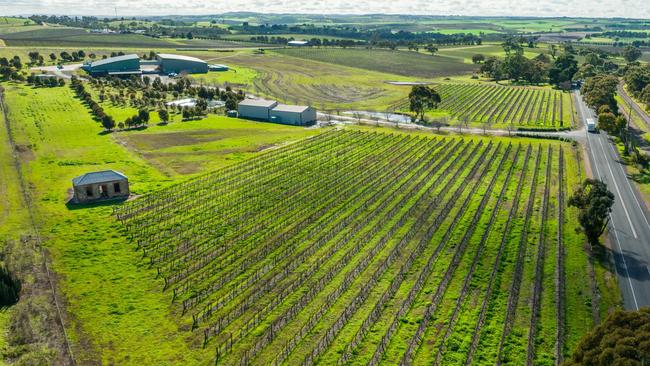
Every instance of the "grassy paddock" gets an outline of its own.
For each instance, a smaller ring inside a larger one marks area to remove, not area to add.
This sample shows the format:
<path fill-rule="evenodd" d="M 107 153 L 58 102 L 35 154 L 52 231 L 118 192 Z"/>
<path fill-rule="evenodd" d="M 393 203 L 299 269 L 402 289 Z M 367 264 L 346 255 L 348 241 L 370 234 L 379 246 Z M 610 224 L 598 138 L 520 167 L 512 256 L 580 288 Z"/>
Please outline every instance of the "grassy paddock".
<path fill-rule="evenodd" d="M 50 253 L 71 320 L 68 331 L 73 341 L 73 350 L 79 363 L 172 365 L 179 364 L 204 364 L 214 356 L 212 351 L 203 349 L 195 343 L 195 334 L 179 331 L 180 324 L 170 305 L 170 292 L 160 292 L 160 281 L 155 279 L 155 274 L 133 249 L 111 216 L 111 205 L 94 205 L 83 207 L 66 207 L 72 178 L 89 171 L 115 169 L 129 175 L 133 194 L 139 195 L 167 185 L 172 181 L 146 159 L 122 145 L 120 137 L 101 134 L 101 128 L 75 96 L 70 87 L 38 89 L 12 84 L 3 84 L 14 137 L 20 149 L 24 170 L 35 200 L 35 207 L 44 243 Z M 310 131 L 300 129 L 280 131 L 283 127 L 233 121 L 232 131 L 228 120 L 215 117 L 201 122 L 180 123 L 144 131 L 123 133 L 125 140 L 148 141 L 139 135 L 178 132 L 177 138 L 194 133 L 203 139 L 200 131 L 211 130 L 210 142 L 193 146 L 185 145 L 186 150 L 170 154 L 195 165 L 191 156 L 205 150 L 208 154 L 200 161 L 207 167 L 223 166 L 254 155 L 251 151 L 266 144 L 275 144 L 309 135 Z M 26 218 L 23 213 L 15 174 L 10 169 L 10 159 L 1 159 L 0 164 L 3 179 L 0 183 L 0 234 L 18 239 L 25 232 Z M 3 139 L 1 155 L 8 154 L 4 127 L 0 135 Z M 0 322 L 11 314 L 5 311 L 0 317 Z"/>

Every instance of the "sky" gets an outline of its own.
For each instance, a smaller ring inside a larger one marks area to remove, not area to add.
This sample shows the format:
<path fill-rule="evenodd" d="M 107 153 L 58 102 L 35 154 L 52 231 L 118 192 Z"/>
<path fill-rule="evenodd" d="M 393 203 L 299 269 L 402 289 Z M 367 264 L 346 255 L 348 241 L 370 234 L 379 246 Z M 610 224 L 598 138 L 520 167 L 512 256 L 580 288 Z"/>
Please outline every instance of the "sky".
<path fill-rule="evenodd" d="M 167 0 L 0 0 L 0 15 L 23 15 L 38 14 L 114 16 L 116 7 L 118 16 L 189 15 L 205 15 L 236 11 L 250 11 L 270 13 L 362 14 L 375 13 L 390 13 L 436 15 L 500 16 L 504 15 L 519 16 L 538 16 L 542 17 L 557 16 L 650 18 L 650 0 L 391 0 L 312 0 L 308 1 L 282 0 L 238 0 L 216 1 L 195 0 L 189 1 Z"/>

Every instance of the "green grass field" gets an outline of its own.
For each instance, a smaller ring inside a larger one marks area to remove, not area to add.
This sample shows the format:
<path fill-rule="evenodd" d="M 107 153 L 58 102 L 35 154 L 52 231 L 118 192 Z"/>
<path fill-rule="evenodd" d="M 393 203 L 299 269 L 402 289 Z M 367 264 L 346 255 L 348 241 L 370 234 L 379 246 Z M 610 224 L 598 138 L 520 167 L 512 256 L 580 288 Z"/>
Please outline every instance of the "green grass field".
<path fill-rule="evenodd" d="M 473 364 L 494 363 L 498 358 L 506 364 L 520 365 L 529 356 L 537 364 L 553 364 L 555 348 L 565 357 L 593 322 L 591 304 L 601 305 L 603 314 L 618 301 L 605 288 L 598 295 L 590 290 L 608 283 L 602 276 L 594 281 L 561 281 L 558 288 L 554 278 L 586 278 L 591 265 L 579 244 L 585 238 L 575 232 L 577 212 L 566 207 L 566 194 L 581 177 L 573 147 L 564 143 L 504 139 L 440 137 L 363 129 L 325 133 L 309 140 L 265 154 L 256 159 L 145 196 L 121 206 L 116 215 L 134 237 L 134 243 L 165 281 L 165 294 L 173 293 L 172 310 L 197 349 L 204 345 L 218 364 L 298 364 L 302 362 L 364 364 L 374 357 L 387 366 L 408 358 L 416 364 L 459 363 L 471 357 Z M 559 346 L 554 343 L 556 333 L 561 334 Z M 535 347 L 527 350 L 528 339 Z"/>
<path fill-rule="evenodd" d="M 138 135 L 162 133 L 178 134 L 178 141 L 194 132 L 196 139 L 204 139 L 200 131 L 208 131 L 210 143 L 185 145 L 187 150 L 174 152 L 160 160 L 170 159 L 185 160 L 196 169 L 197 163 L 192 156 L 206 150 L 205 168 L 224 166 L 253 156 L 255 150 L 306 136 L 314 132 L 303 129 L 240 121 L 216 118 L 198 122 L 170 124 L 168 129 L 154 127 L 151 131 L 134 131 L 118 136 L 104 135 L 99 124 L 92 119 L 86 107 L 77 100 L 69 87 L 40 89 L 5 83 L 5 97 L 13 136 L 21 152 L 19 157 L 35 203 L 35 210 L 41 233 L 57 274 L 59 291 L 65 295 L 66 309 L 70 315 L 68 331 L 73 342 L 73 349 L 79 364 L 154 364 L 158 365 L 201 364 L 213 358 L 213 352 L 194 347 L 189 333 L 180 332 L 178 320 L 169 306 L 169 293 L 162 293 L 154 271 L 146 265 L 123 236 L 123 231 L 111 216 L 111 206 L 97 205 L 78 209 L 67 207 L 72 178 L 85 172 L 113 168 L 129 175 L 133 195 L 140 195 L 168 185 L 172 181 L 166 174 L 179 174 L 174 171 L 159 171 L 154 161 L 122 144 L 127 140 L 143 145 L 156 139 Z M 5 129 L 3 124 L 0 154 L 8 158 L 0 160 L 3 178 L 0 182 L 0 235 L 16 240 L 27 233 L 27 225 Z M 0 323 L 12 313 L 3 311 L 0 315 Z"/>

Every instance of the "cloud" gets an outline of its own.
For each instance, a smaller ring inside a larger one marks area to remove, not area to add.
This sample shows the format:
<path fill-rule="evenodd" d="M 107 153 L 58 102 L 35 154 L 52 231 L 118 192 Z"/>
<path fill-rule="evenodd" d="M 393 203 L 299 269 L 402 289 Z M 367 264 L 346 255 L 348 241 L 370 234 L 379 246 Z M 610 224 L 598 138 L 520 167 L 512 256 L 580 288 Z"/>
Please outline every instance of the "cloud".
<path fill-rule="evenodd" d="M 316 1 L 256 0 L 232 0 L 225 2 L 198 0 L 190 2 L 181 2 L 173 0 L 37 0 L 0 0 L 1 15 L 34 14 L 100 15 L 114 15 L 116 10 L 119 16 L 184 15 L 203 15 L 237 11 L 249 11 L 273 13 L 308 13 L 341 14 L 394 13 L 430 15 L 506 16 L 562 16 L 650 18 L 650 6 L 647 0 L 577 0 L 573 1 L 551 0 L 469 0 L 465 1 L 449 0 L 405 0 L 399 1 L 379 0 L 375 1 L 369 0 L 352 1 L 348 0 Z"/>

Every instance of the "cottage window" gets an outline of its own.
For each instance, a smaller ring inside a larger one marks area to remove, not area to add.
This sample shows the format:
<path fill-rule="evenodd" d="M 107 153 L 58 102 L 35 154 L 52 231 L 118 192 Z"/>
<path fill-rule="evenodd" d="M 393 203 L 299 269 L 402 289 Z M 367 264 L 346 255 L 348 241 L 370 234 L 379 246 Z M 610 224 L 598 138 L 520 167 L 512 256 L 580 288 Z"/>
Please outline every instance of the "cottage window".
<path fill-rule="evenodd" d="M 120 193 L 121 191 L 120 184 L 118 183 L 115 183 L 113 184 L 114 190 L 115 193 Z"/>
<path fill-rule="evenodd" d="M 87 186 L 89 187 L 86 187 L 86 194 L 88 197 L 92 197 L 93 195 L 93 191 L 91 186 Z"/>

